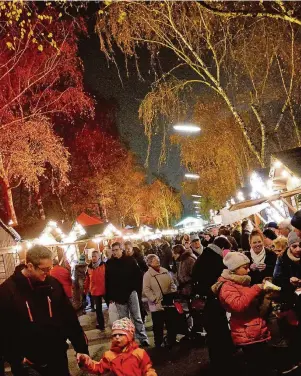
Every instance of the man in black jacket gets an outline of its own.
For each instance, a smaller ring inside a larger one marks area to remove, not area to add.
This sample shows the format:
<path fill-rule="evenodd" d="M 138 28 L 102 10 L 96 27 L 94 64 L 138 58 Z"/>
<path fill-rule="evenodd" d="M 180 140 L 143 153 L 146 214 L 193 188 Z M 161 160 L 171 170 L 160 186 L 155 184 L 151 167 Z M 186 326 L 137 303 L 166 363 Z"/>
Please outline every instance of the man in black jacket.
<path fill-rule="evenodd" d="M 194 284 L 195 292 L 201 297 L 206 299 L 203 315 L 204 321 L 204 327 L 207 333 L 207 342 L 211 368 L 214 374 L 220 374 L 222 370 L 227 368 L 231 360 L 234 349 L 229 329 L 225 311 L 221 306 L 217 298 L 213 293 L 211 289 L 212 285 L 218 280 L 224 268 L 222 253 L 223 249 L 230 249 L 231 245 L 225 236 L 220 236 L 215 238 L 213 243 L 208 246 L 198 258 L 195 263 L 192 272 L 192 277 Z"/>
<path fill-rule="evenodd" d="M 13 375 L 19 376 L 28 375 L 30 367 L 36 370 L 43 376 L 69 376 L 66 339 L 70 340 L 76 352 L 88 354 L 88 348 L 84 334 L 74 310 L 65 293 L 61 284 L 54 278 L 49 275 L 52 265 L 52 252 L 45 247 L 36 245 L 26 253 L 26 265 L 22 270 L 18 270 L 0 286 L 0 312 L 1 318 L 0 323 L 1 339 L 0 348 L 3 352 L 5 358 L 11 365 Z"/>
<path fill-rule="evenodd" d="M 137 294 L 141 289 L 141 272 L 134 258 L 124 255 L 119 242 L 112 243 L 112 257 L 107 261 L 106 268 L 106 290 L 107 300 L 111 303 L 115 303 L 118 313 L 120 319 L 124 317 L 131 317 L 135 326 L 137 338 L 138 338 L 142 346 L 149 346 L 148 338 L 145 329 L 141 316 L 139 305 L 138 294 Z"/>

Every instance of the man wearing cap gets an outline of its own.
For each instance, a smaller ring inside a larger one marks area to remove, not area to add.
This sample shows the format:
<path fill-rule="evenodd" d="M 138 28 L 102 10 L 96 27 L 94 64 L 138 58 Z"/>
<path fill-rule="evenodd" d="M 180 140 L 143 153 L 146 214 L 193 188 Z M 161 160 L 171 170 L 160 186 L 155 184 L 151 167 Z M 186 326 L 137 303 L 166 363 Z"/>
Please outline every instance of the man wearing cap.
<path fill-rule="evenodd" d="M 199 257 L 203 252 L 203 245 L 202 247 L 201 242 L 199 237 L 196 233 L 195 235 L 191 235 L 190 238 L 191 247 L 193 254 L 197 257 Z"/>
<path fill-rule="evenodd" d="M 270 222 L 266 224 L 265 229 L 269 229 L 273 231 L 278 237 L 279 233 L 279 228 L 276 222 Z"/>
<path fill-rule="evenodd" d="M 91 373 L 98 374 L 107 374 L 119 376 L 130 376 L 135 375 L 140 376 L 156 376 L 156 373 L 152 366 L 151 360 L 145 350 L 138 347 L 138 345 L 134 340 L 135 327 L 129 318 L 124 318 L 114 322 L 112 328 L 112 338 L 111 349 L 105 352 L 102 359 L 98 362 L 91 359 L 88 355 L 82 354 L 77 354 L 77 359 L 81 368 L 83 368 Z"/>

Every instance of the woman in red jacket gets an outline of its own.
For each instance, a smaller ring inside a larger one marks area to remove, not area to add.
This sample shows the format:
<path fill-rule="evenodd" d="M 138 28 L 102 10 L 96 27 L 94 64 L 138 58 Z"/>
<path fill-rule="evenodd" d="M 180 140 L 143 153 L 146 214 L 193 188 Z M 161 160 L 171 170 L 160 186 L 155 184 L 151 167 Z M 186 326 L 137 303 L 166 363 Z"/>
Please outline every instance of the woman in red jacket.
<path fill-rule="evenodd" d="M 250 287 L 251 278 L 248 274 L 250 261 L 248 257 L 241 253 L 237 252 L 229 252 L 222 261 L 229 268 L 224 270 L 218 281 L 212 288 L 213 292 L 218 295 L 220 302 L 227 312 L 231 313 L 230 325 L 232 338 L 235 345 L 239 346 L 243 349 L 251 376 L 268 375 L 268 370 L 267 341 L 271 338 L 265 322 L 259 315 L 259 298 L 262 292 L 262 285 L 254 285 Z"/>

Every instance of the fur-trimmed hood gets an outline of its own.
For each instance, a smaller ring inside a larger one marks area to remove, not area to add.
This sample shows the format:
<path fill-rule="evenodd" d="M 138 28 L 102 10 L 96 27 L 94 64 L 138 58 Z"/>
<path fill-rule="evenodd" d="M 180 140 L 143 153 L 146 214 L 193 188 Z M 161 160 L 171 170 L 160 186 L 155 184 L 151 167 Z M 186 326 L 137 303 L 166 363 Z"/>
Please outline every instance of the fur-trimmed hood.
<path fill-rule="evenodd" d="M 234 273 L 227 269 L 224 269 L 221 276 L 215 284 L 211 288 L 214 294 L 218 294 L 221 287 L 225 282 L 231 282 L 244 286 L 250 286 L 251 281 L 251 277 L 248 275 L 241 276 Z"/>
<path fill-rule="evenodd" d="M 190 250 L 187 250 L 180 256 L 179 261 L 184 261 L 188 259 L 190 257 L 196 260 L 197 258 L 194 254 L 192 250 L 193 249 L 188 249 Z"/>

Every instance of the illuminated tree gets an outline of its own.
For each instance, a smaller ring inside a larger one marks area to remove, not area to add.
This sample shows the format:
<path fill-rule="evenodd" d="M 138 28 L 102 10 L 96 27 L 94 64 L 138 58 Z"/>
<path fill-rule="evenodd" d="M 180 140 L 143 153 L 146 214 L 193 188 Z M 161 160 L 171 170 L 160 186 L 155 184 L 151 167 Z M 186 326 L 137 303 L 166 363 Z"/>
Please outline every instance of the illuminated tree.
<path fill-rule="evenodd" d="M 93 114 L 93 103 L 83 91 L 82 69 L 81 62 L 77 55 L 77 34 L 85 29 L 81 20 L 65 19 L 61 18 L 61 14 L 53 8 L 41 10 L 33 3 L 27 4 L 16 2 L 6 2 L 0 6 L 3 21 L 0 37 L 0 132 L 2 137 L 12 149 L 8 150 L 1 149 L 0 162 L 2 191 L 8 216 L 16 225 L 17 221 L 14 209 L 10 183 L 6 176 L 11 174 L 13 178 L 19 177 L 28 189 L 34 189 L 40 208 L 40 214 L 44 217 L 37 179 L 43 178 L 40 171 L 33 169 L 33 173 L 37 180 L 33 181 L 31 176 L 26 180 L 25 169 L 22 175 L 8 167 L 12 165 L 18 167 L 14 160 L 10 160 L 7 166 L 7 155 L 18 160 L 15 151 L 24 147 L 19 145 L 17 136 L 25 141 L 28 127 L 32 127 L 31 143 L 37 134 L 37 145 L 41 140 L 42 136 L 40 132 L 48 127 L 51 131 L 45 134 L 45 146 L 47 142 L 47 135 L 52 134 L 51 140 L 57 140 L 48 119 L 56 120 L 64 118 L 71 122 L 75 115 L 89 116 Z M 37 160 L 36 164 L 39 168 L 43 165 L 43 161 Z M 61 177 L 66 175 L 65 165 L 61 172 Z M 44 165 L 49 162 L 45 156 Z M 64 180 L 57 185 L 64 186 Z M 66 159 L 61 159 L 62 167 Z"/>
<path fill-rule="evenodd" d="M 276 17 L 265 17 L 253 19 L 252 17 L 226 17 L 204 8 L 204 3 L 196 1 L 184 2 L 163 1 L 159 2 L 134 2 L 130 1 L 113 3 L 101 10 L 97 25 L 101 49 L 109 59 L 114 59 L 114 49 L 116 44 L 127 57 L 138 57 L 140 47 L 146 46 L 150 52 L 153 68 L 160 67 L 160 58 L 163 51 L 168 50 L 174 54 L 175 62 L 171 68 L 160 75 L 141 104 L 139 113 L 145 127 L 146 134 L 151 139 L 155 129 L 162 125 L 164 133 L 169 124 L 177 120 L 184 120 L 187 114 L 187 96 L 201 92 L 217 95 L 225 104 L 225 116 L 233 118 L 241 133 L 248 148 L 260 166 L 264 166 L 272 150 L 301 144 L 299 129 L 296 120 L 300 111 L 298 61 L 300 54 L 300 41 L 293 24 Z M 279 11 L 283 12 L 281 2 L 277 2 Z"/>

